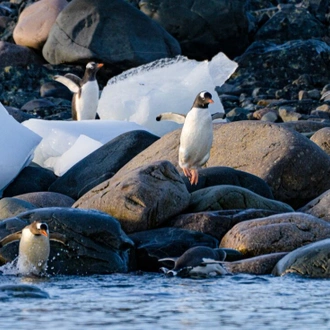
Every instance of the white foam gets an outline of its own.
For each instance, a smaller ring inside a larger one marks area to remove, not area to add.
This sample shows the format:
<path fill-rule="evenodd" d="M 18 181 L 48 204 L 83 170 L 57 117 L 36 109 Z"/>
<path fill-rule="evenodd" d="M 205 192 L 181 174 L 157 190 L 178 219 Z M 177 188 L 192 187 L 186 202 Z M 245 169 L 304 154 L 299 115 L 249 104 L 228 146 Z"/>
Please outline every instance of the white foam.
<path fill-rule="evenodd" d="M 201 90 L 208 90 L 212 95 L 215 103 L 210 106 L 211 113 L 219 112 L 223 112 L 223 107 L 215 91 L 215 86 L 221 86 L 237 68 L 237 63 L 227 58 L 223 53 L 219 53 L 210 61 L 199 62 L 194 60 L 190 60 L 182 56 L 170 59 L 162 59 L 124 72 L 120 75 L 109 80 L 107 85 L 102 92 L 98 107 L 98 114 L 102 120 L 106 119 L 128 121 L 135 122 L 147 128 L 153 133 L 160 136 L 181 126 L 173 122 L 165 121 L 157 122 L 155 118 L 161 113 L 168 112 L 173 112 L 185 114 L 189 111 L 196 96 Z"/>

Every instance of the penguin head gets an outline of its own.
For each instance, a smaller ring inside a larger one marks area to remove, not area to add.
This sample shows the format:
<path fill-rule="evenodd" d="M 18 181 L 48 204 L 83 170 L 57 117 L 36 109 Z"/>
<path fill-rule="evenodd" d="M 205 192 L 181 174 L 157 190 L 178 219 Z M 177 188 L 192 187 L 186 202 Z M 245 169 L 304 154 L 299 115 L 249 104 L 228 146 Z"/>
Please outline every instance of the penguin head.
<path fill-rule="evenodd" d="M 88 71 L 95 72 L 95 73 L 102 67 L 103 67 L 104 64 L 103 63 L 89 62 L 86 66 L 86 71 Z"/>
<path fill-rule="evenodd" d="M 212 101 L 212 97 L 211 93 L 210 93 L 206 91 L 202 91 L 197 95 L 193 105 L 193 107 L 202 108 L 208 108 L 208 106 L 210 103 L 214 103 L 213 99 Z"/>
<path fill-rule="evenodd" d="M 41 235 L 48 237 L 49 236 L 49 232 L 48 225 L 45 223 L 37 221 L 35 221 L 29 226 L 30 228 L 30 230 L 33 234 L 38 236 Z"/>

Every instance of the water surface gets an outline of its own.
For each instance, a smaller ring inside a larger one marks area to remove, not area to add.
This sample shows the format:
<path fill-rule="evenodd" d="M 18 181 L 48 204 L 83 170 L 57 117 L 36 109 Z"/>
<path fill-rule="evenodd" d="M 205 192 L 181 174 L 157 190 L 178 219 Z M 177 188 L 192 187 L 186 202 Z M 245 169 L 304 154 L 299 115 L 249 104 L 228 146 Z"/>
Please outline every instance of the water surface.
<path fill-rule="evenodd" d="M 118 274 L 83 277 L 77 276 L 54 276 L 47 278 L 34 278 L 0 275 L 0 289 L 7 285 L 14 285 L 14 288 L 26 284 L 41 290 L 40 292 L 0 291 L 1 329 L 25 329 L 43 328 L 49 330 L 114 329 L 139 329 L 143 330 L 172 329 L 205 329 L 213 327 L 220 329 L 264 329 L 330 329 L 329 303 L 330 289 L 328 280 L 306 279 L 291 275 L 283 277 L 240 275 L 233 275 L 204 279 L 186 279 L 167 277 L 161 274 L 145 273 L 143 274 Z"/>

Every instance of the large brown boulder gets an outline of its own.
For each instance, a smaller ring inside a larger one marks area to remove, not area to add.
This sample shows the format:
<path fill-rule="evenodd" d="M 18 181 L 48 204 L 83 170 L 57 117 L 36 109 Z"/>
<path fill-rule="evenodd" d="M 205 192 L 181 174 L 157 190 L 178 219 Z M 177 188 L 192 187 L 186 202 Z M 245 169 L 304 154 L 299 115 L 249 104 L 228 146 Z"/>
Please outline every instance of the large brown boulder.
<path fill-rule="evenodd" d="M 126 233 L 131 233 L 155 228 L 159 226 L 168 219 L 182 212 L 189 205 L 190 195 L 183 181 L 173 165 L 167 161 L 153 163 L 128 172 L 122 175 L 117 174 L 92 189 L 80 198 L 72 207 L 87 209 L 96 209 L 107 213 L 118 219 Z"/>
<path fill-rule="evenodd" d="M 24 9 L 20 15 L 16 26 L 13 32 L 13 38 L 16 44 L 36 49 L 41 50 L 48 37 L 49 32 L 58 15 L 61 11 L 68 3 L 66 0 L 41 0 L 34 3 Z"/>
<path fill-rule="evenodd" d="M 253 257 L 259 255 L 280 252 L 288 252 L 307 244 L 330 237 L 330 224 L 313 216 L 302 213 L 297 212 L 293 213 L 286 213 L 270 216 L 266 218 L 252 220 L 241 222 L 234 226 L 221 240 L 220 247 L 236 249 L 247 257 Z"/>
<path fill-rule="evenodd" d="M 275 199 L 289 204 L 294 207 L 300 207 L 330 188 L 330 157 L 316 145 L 307 138 L 301 134 L 278 124 L 258 121 L 241 121 L 223 124 L 214 124 L 214 138 L 210 158 L 208 162 L 208 167 L 217 166 L 225 166 L 253 174 L 263 179 L 271 188 Z M 158 160 L 169 160 L 182 172 L 178 165 L 178 149 L 181 130 L 179 129 L 164 136 L 125 165 L 119 172 L 124 172 L 142 165 Z"/>

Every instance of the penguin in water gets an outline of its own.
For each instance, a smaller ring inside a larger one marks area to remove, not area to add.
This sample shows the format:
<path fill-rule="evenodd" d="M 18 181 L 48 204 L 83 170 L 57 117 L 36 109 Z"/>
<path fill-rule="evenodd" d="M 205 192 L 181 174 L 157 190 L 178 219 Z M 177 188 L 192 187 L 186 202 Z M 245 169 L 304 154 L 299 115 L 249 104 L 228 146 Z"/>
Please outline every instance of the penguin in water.
<path fill-rule="evenodd" d="M 63 84 L 73 93 L 72 104 L 72 119 L 77 121 L 84 120 L 95 119 L 99 98 L 99 87 L 96 78 L 96 74 L 101 67 L 103 67 L 102 63 L 89 62 L 86 66 L 86 70 L 82 79 L 74 74 L 69 73 L 64 76 L 56 75 L 53 79 Z"/>
<path fill-rule="evenodd" d="M 19 254 L 17 260 L 17 265 L 18 273 L 24 275 L 46 275 L 47 265 L 50 252 L 50 239 L 57 241 L 65 245 L 67 244 L 65 237 L 58 233 L 52 233 L 52 237 L 50 237 L 49 230 L 47 223 L 36 221 L 25 227 L 22 231 L 11 234 L 7 236 L 0 241 L 0 248 L 14 241 L 20 240 L 19 247 Z"/>
<path fill-rule="evenodd" d="M 183 254 L 178 258 L 163 258 L 158 260 L 159 262 L 170 261 L 174 262 L 174 268 L 170 270 L 164 267 L 160 268 L 160 270 L 169 276 L 192 277 L 206 277 L 214 275 L 223 275 L 228 274 L 228 271 L 224 268 L 223 264 L 226 257 L 226 252 L 222 249 L 213 249 L 209 247 L 201 246 L 197 246 L 189 249 Z"/>
<path fill-rule="evenodd" d="M 180 138 L 179 157 L 179 165 L 182 169 L 184 174 L 189 180 L 192 186 L 198 184 L 198 168 L 202 167 L 208 161 L 213 140 L 213 136 L 212 117 L 209 111 L 208 106 L 214 102 L 210 93 L 206 91 L 201 91 L 196 97 L 192 107 L 185 119 Z"/>

